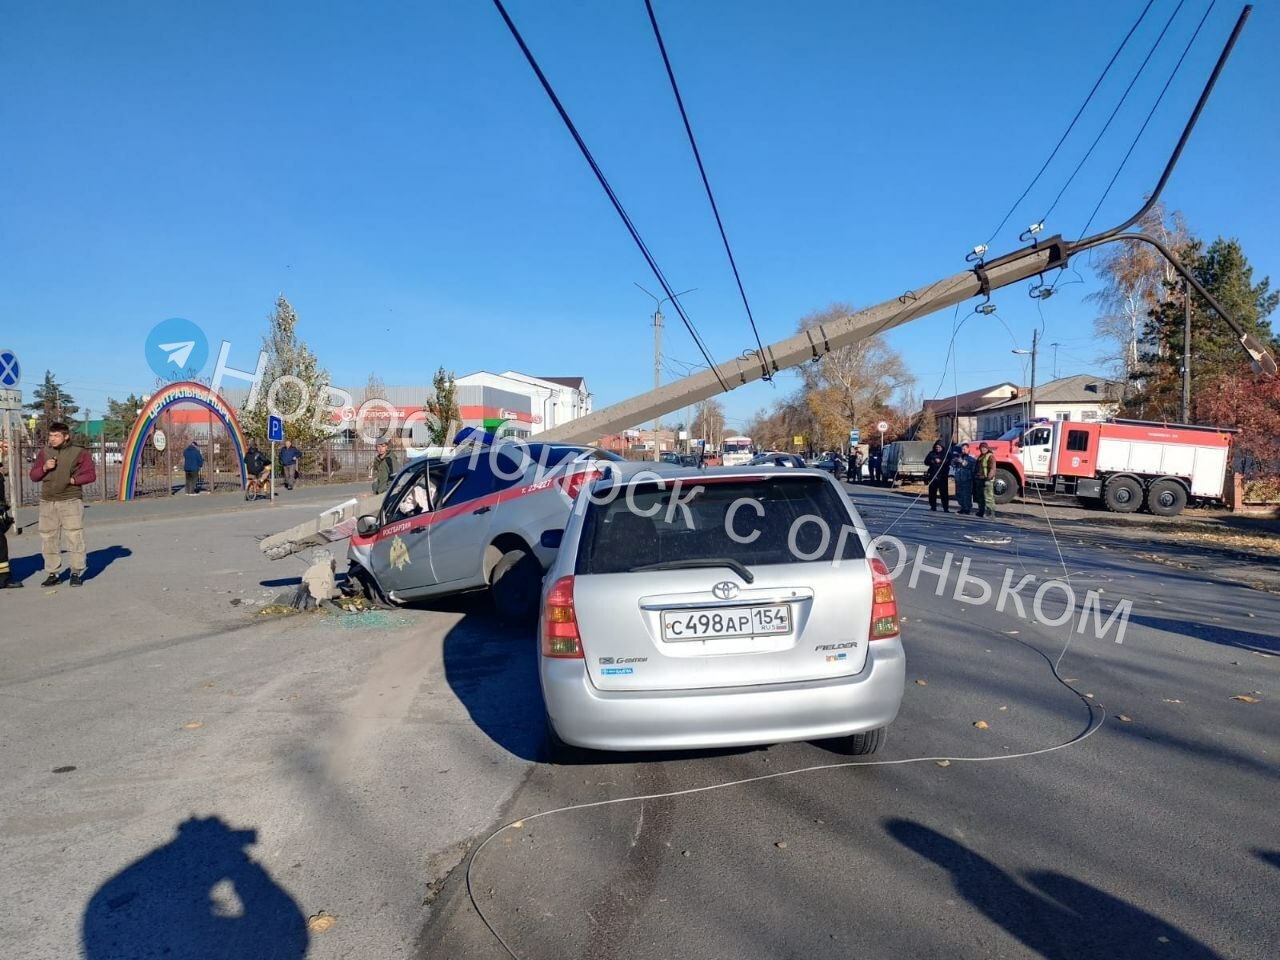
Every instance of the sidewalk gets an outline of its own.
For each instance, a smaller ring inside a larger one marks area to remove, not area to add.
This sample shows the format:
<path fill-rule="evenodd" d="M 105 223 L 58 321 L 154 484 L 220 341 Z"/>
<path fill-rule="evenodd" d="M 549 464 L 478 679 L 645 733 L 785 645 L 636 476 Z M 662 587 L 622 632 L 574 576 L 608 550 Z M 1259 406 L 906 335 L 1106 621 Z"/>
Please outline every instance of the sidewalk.
<path fill-rule="evenodd" d="M 284 507 L 314 506 L 317 512 L 329 506 L 368 492 L 371 488 L 368 480 L 352 483 L 295 487 L 292 491 L 278 489 L 274 508 L 269 499 L 246 501 L 240 491 L 205 493 L 190 497 L 181 493 L 169 496 L 151 496 L 130 501 L 85 501 L 86 525 L 105 525 L 143 521 L 220 515 L 237 512 L 258 511 L 263 514 L 263 533 L 273 533 L 299 521 L 283 519 L 275 522 L 270 515 L 275 510 Z M 38 507 L 21 507 L 16 512 L 17 526 L 27 528 L 24 536 L 36 534 Z"/>

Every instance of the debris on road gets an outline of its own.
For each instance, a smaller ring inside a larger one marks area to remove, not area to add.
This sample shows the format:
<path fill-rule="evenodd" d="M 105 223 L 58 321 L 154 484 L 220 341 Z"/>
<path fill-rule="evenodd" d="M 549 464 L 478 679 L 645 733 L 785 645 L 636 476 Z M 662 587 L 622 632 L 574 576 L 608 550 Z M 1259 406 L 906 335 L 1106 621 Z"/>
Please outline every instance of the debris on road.
<path fill-rule="evenodd" d="M 1259 698 L 1245 694 L 1232 696 L 1230 699 L 1248 704 L 1252 704 L 1260 702 Z"/>
<path fill-rule="evenodd" d="M 324 910 L 321 910 L 317 913 L 307 918 L 306 925 L 308 930 L 315 933 L 322 933 L 331 929 L 336 923 L 337 918 L 333 915 L 328 913 Z"/>
<path fill-rule="evenodd" d="M 989 724 L 983 720 L 979 720 L 973 723 L 974 727 L 981 730 L 985 730 L 989 728 Z"/>

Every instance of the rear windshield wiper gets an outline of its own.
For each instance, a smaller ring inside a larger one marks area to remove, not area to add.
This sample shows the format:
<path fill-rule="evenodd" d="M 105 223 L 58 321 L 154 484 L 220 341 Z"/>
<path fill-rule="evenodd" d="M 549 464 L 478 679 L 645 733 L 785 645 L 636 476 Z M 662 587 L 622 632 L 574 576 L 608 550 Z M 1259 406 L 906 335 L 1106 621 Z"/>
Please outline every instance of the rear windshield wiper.
<path fill-rule="evenodd" d="M 666 561 L 642 565 L 631 568 L 628 572 L 638 572 L 715 567 L 728 567 L 738 574 L 741 579 L 750 584 L 754 581 L 754 575 L 743 563 L 733 558 L 719 558 L 687 559 Z"/>

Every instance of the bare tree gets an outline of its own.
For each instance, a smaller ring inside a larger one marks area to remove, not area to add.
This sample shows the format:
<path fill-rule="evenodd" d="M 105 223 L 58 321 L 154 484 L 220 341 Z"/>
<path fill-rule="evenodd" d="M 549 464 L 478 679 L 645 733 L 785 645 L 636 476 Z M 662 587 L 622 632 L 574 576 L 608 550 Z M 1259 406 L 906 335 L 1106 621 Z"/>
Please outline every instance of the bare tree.
<path fill-rule="evenodd" d="M 1127 385 L 1143 376 L 1141 357 L 1144 352 L 1159 352 L 1160 344 L 1144 342 L 1145 319 L 1165 300 L 1168 285 L 1176 279 L 1175 271 L 1155 248 L 1145 243 L 1128 241 L 1103 246 L 1095 264 L 1095 270 L 1104 282 L 1103 288 L 1087 297 L 1099 306 L 1099 313 L 1095 320 L 1095 332 L 1105 348 L 1101 359 L 1109 363 Z M 1142 230 L 1176 251 L 1191 239 L 1181 212 L 1170 212 L 1158 201 L 1139 223 Z"/>

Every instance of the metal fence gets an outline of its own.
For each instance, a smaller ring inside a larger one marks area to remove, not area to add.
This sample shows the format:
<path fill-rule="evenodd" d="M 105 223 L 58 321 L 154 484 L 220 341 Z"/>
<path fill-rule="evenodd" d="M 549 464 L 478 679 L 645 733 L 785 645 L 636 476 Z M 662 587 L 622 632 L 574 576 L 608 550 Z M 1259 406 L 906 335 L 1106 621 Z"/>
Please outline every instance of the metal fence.
<path fill-rule="evenodd" d="M 376 451 L 373 444 L 360 441 L 325 441 L 317 450 L 304 450 L 299 477 L 301 484 L 342 483 L 368 479 Z M 180 437 L 162 452 L 149 445 L 143 450 L 134 486 L 134 498 L 166 496 L 184 492 L 183 452 L 188 439 Z M 74 441 L 88 449 L 94 457 L 97 477 L 94 483 L 84 486 L 84 498 L 90 501 L 118 500 L 124 467 L 120 445 L 102 438 L 87 442 L 78 438 Z M 231 444 L 224 438 L 215 438 L 212 451 L 207 441 L 198 444 L 204 461 L 198 484 L 199 492 L 233 491 L 241 489 L 240 473 Z M 45 447 L 17 440 L 14 474 L 8 478 L 9 498 L 16 505 L 35 505 L 39 502 L 40 483 L 31 481 L 29 471 Z M 274 473 L 279 478 L 281 469 L 277 463 Z"/>

